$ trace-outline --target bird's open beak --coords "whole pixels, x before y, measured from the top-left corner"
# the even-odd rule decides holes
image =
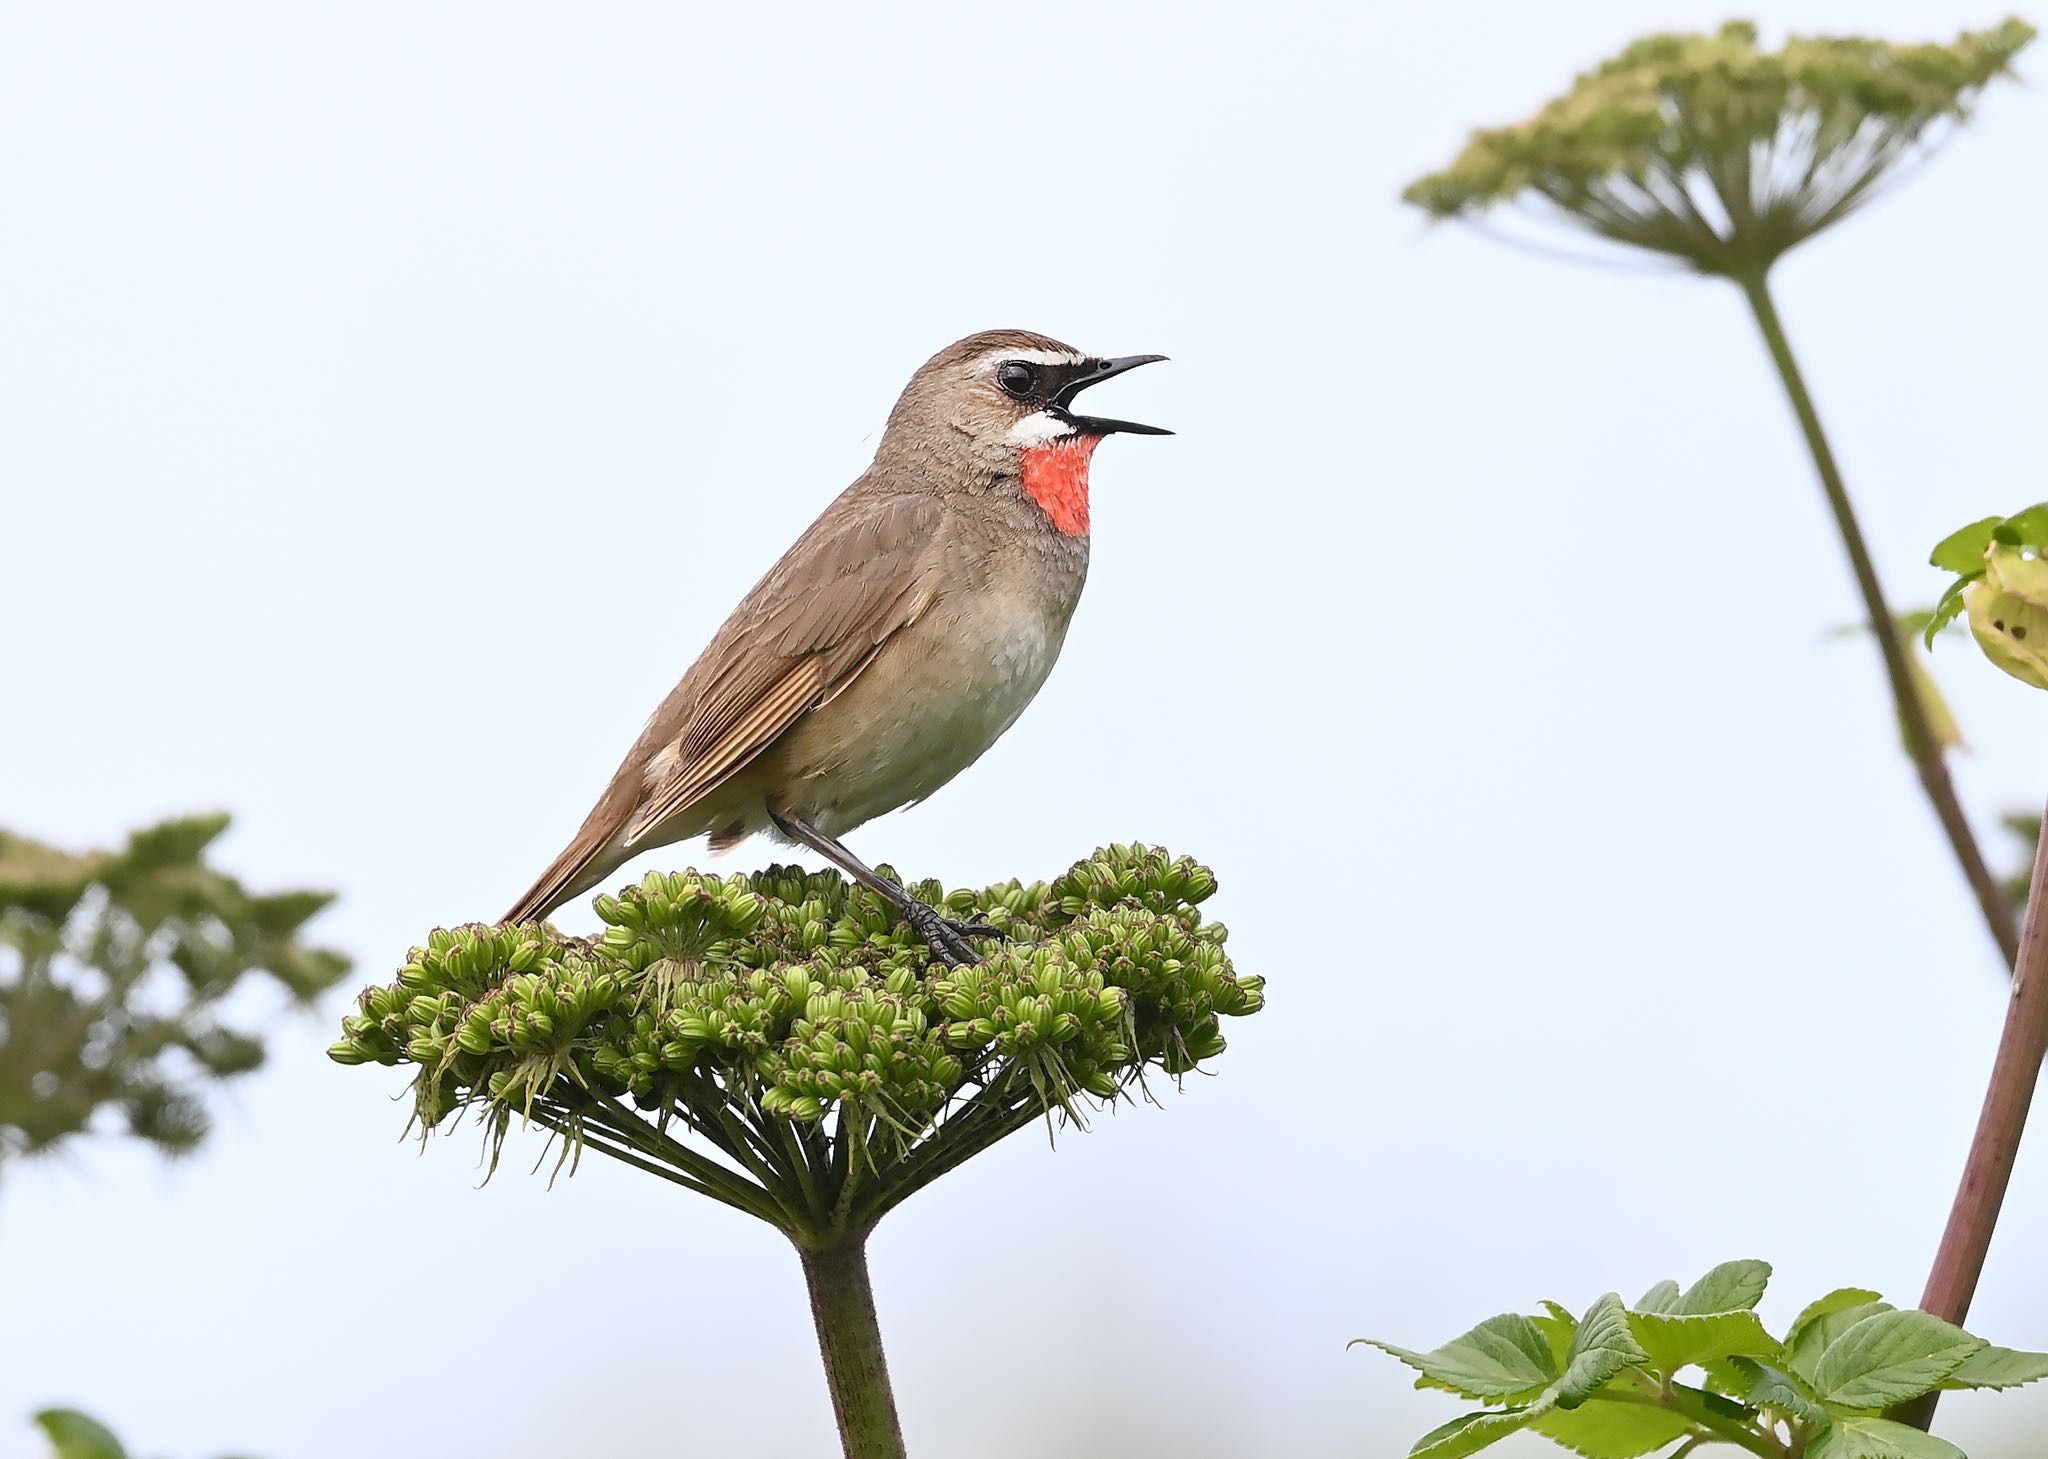
[[[1074,414],[1071,409],[1073,398],[1082,390],[1140,366],[1166,360],[1164,355],[1148,354],[1094,360],[1092,369],[1086,369],[1062,388],[1054,398],[1053,404],[1083,433],[1097,435],[1124,433],[1166,435],[1174,433],[1164,428],[1128,421]]]

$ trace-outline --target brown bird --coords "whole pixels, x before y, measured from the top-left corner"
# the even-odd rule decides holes
[[[752,589],[652,716],[575,837],[508,914],[508,923],[543,917],[642,851],[705,833],[720,852],[761,831],[816,851],[889,900],[947,963],[977,961],[968,939],[995,929],[948,919],[860,861],[836,838],[877,816],[925,798],[975,761],[1018,717],[1052,669],[1083,586],[1089,554],[1088,464],[1101,438],[1113,433],[1171,434],[1161,428],[1074,413],[1079,391],[1164,356],[1092,357],[1033,332],[991,330],[946,347],[916,372],[893,409],[873,461]]]

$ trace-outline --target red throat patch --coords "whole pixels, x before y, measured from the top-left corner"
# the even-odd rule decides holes
[[[1023,488],[1044,512],[1055,529],[1063,535],[1085,535],[1089,529],[1089,468],[1092,455],[1101,437],[1081,433],[1027,449],[1022,456],[1021,467]]]

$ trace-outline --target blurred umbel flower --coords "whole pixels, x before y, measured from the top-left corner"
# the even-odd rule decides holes
[[[1520,125],[1477,132],[1452,165],[1411,185],[1403,196],[1438,217],[1465,217],[1532,194],[1568,220],[1605,238],[1672,257],[1701,272],[1738,278],[1761,274],[1784,253],[1853,212],[1938,123],[1962,118],[1975,97],[2035,35],[2032,26],[2012,18],[1992,29],[1961,34],[1953,44],[1902,44],[1863,38],[1792,38],[1776,53],[1759,49],[1754,25],[1734,21],[1712,35],[1660,34],[1644,38],[1578,78],[1570,90]]]
[[[339,982],[350,968],[345,956],[300,941],[302,926],[332,901],[328,893],[300,891],[260,895],[205,862],[206,850],[228,825],[227,816],[177,819],[134,833],[121,851],[75,854],[0,830],[0,1160],[43,1152],[116,1116],[129,1133],[174,1154],[196,1147],[209,1127],[202,1095],[207,1082],[239,1076],[260,1067],[265,1049],[259,1037],[221,1023],[219,1007],[236,990],[268,980],[302,1004]]]
[[[411,1065],[415,1118],[426,1133],[473,1109],[483,1117],[493,1166],[514,1121],[538,1125],[560,1137],[557,1167],[597,1151],[747,1213],[785,1232],[800,1252],[847,1455],[902,1454],[862,1247],[876,1221],[916,1191],[1034,1121],[1079,1123],[1090,1108],[1126,1098],[1153,1072],[1177,1080],[1224,1050],[1220,1021],[1259,1010],[1263,980],[1237,974],[1224,950],[1225,929],[1197,911],[1217,886],[1207,868],[1152,847],[1108,846],[1050,882],[947,893],[930,881],[909,890],[958,919],[991,923],[1005,934],[977,966],[947,968],[881,898],[831,873],[776,866],[754,875],[658,874],[595,902],[606,929],[594,939],[571,938],[544,924],[435,930],[388,985],[366,990],[330,1055],[345,1064]]]
[[[1713,34],[1657,34],[1638,41],[1590,71],[1521,125],[1478,131],[1449,166],[1413,182],[1403,197],[1440,219],[1475,219],[1505,203],[1528,200],[1545,216],[1739,286],[1750,308],[1814,462],[1881,656],[1908,755],[2006,968],[2015,965],[2019,941],[2008,898],[1987,865],[1953,786],[1943,752],[1960,740],[1889,605],[1843,479],[1771,294],[1770,270],[1788,251],[1845,218],[1874,196],[1887,176],[1948,123],[1961,121],[1986,84],[2005,73],[2036,32],[2021,20],[2009,19],[1993,29],[1962,34],[1952,44],[1900,44],[1860,37],[1792,38],[1778,52],[1760,50],[1754,25],[1732,22]]]

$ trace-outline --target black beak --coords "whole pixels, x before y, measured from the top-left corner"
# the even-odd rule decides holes
[[[1071,410],[1072,399],[1082,390],[1140,366],[1166,360],[1164,355],[1148,354],[1094,360],[1091,366],[1083,365],[1076,377],[1063,386],[1054,397],[1052,404],[1081,432],[1094,435],[1105,435],[1119,432],[1152,435],[1168,435],[1174,433],[1164,428],[1127,421],[1074,414]]]

